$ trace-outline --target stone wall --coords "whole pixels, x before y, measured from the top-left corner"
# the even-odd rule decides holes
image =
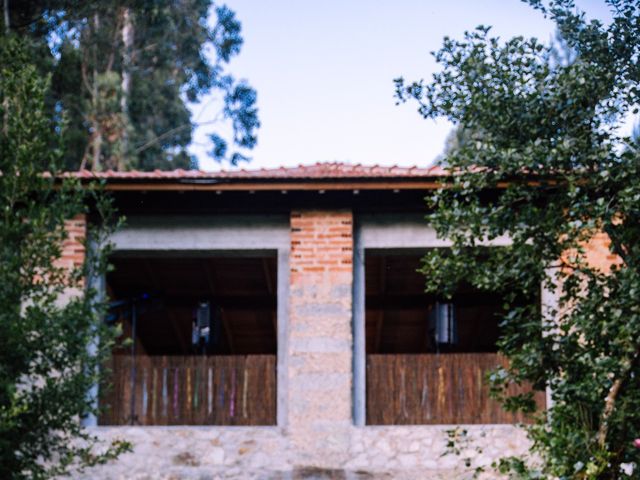
[[[134,443],[135,451],[124,455],[117,461],[93,469],[77,477],[85,479],[141,480],[286,479],[392,479],[407,480],[430,479],[472,479],[475,467],[482,466],[488,467],[493,460],[503,456],[524,454],[528,444],[523,431],[511,426],[466,426],[467,435],[458,445],[462,448],[459,454],[447,454],[448,430],[456,427],[435,426],[359,427],[349,426],[340,430],[343,452],[321,446],[330,433],[311,427],[307,428],[304,439],[282,427],[105,427],[90,429],[105,440],[126,439]],[[300,445],[303,440],[309,445],[319,445],[323,456],[313,454],[306,445]],[[490,467],[480,478],[489,479],[497,478]],[[471,467],[464,466],[468,458]],[[317,425],[310,416],[310,422]]]
[[[135,450],[116,461],[89,471],[79,478],[94,479],[283,479],[362,479],[373,478],[404,479],[471,478],[473,467],[486,465],[502,455],[519,455],[526,451],[527,441],[522,431],[512,426],[468,426],[460,455],[446,454],[450,426],[354,426],[352,408],[352,357],[353,217],[351,211],[293,211],[290,220],[289,290],[288,295],[289,309],[286,336],[286,369],[282,387],[286,393],[286,414],[278,427],[97,427],[90,430],[106,441],[118,438],[132,441]],[[464,467],[468,457],[472,468]],[[484,478],[496,478],[492,473]]]

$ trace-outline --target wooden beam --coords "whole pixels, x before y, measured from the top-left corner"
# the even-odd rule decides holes
[[[275,311],[271,311],[270,314],[271,320],[276,338],[277,338],[278,333],[277,326],[277,314]]]
[[[233,337],[229,323],[227,317],[225,313],[224,308],[220,308],[220,316],[224,332],[231,355],[235,352]],[[207,280],[212,296],[215,296],[217,290],[213,274],[212,273],[206,260],[202,262],[202,263],[206,276]]]
[[[223,327],[229,348],[231,354],[234,354],[235,350],[232,335],[227,317],[226,316],[224,309],[220,308],[220,314],[221,318]]]
[[[366,302],[367,308],[378,310],[423,310],[428,308],[429,304],[434,301],[434,296],[426,293],[421,294],[417,293],[413,294],[391,294],[387,293],[386,295],[374,294],[366,296]],[[495,302],[488,304],[495,305]],[[478,304],[479,307],[484,304]]]
[[[378,310],[376,313],[376,324],[375,347],[375,353],[380,353],[380,350],[382,338],[382,334],[384,318],[384,311]]]
[[[184,337],[183,331],[181,329],[178,321],[176,317],[169,308],[165,308],[166,313],[172,330],[180,346],[181,351],[185,353],[189,353],[189,346]],[[160,289],[152,268],[148,260],[144,260],[143,262],[145,273],[152,289],[158,292]]]
[[[431,352],[434,348],[432,335],[431,337],[430,333],[430,324],[429,319],[432,308],[434,308],[434,305],[432,305],[426,309],[427,314],[425,320],[424,348],[425,352]]]
[[[181,349],[183,352],[188,353],[190,352],[189,346],[185,340],[178,324],[176,316],[168,309],[166,310],[168,319],[173,331],[175,336],[177,339]]]
[[[380,257],[379,274],[379,278],[380,294],[383,296],[386,290],[386,273],[387,263],[385,255]]]
[[[257,310],[263,310],[276,308],[277,302],[273,295],[270,295],[266,294],[244,295],[215,295],[214,300],[214,305],[220,307],[243,309],[249,308]],[[173,307],[191,308],[204,299],[204,297],[210,295],[208,292],[203,290],[201,294],[193,293],[174,293],[174,298],[168,300],[166,304]]]
[[[145,274],[150,285],[153,290],[159,290],[157,282],[149,261],[145,259],[143,262]]]
[[[208,260],[204,259],[201,263],[203,267],[207,281],[212,296],[216,294],[216,288],[213,276],[208,264]]]
[[[267,257],[262,259],[262,264],[267,290],[269,294],[273,294],[274,293],[273,284],[271,280],[271,278],[269,264]]]
[[[128,182],[116,183],[112,180],[107,182],[105,189],[112,191],[211,191],[215,192],[232,191],[279,191],[286,190],[290,192],[299,191],[348,191],[356,189],[361,191],[372,190],[427,190],[440,189],[446,187],[443,183],[435,181],[426,181],[422,180],[412,181],[386,181],[382,182],[368,181],[358,181],[344,182],[326,181],[306,183],[299,182],[273,182],[227,183],[193,184],[178,182]]]
[[[274,291],[274,287],[271,278],[271,273],[269,265],[269,262],[267,258],[262,258],[262,265],[265,278],[265,282],[267,287],[267,290],[270,295],[273,295]],[[276,338],[278,334],[277,325],[277,315],[276,311],[270,311],[269,314]]]
[[[384,310],[377,310],[376,332],[375,339],[375,353],[379,353],[380,351],[384,318]],[[379,273],[379,284],[380,296],[384,297],[386,289],[386,275],[387,261],[385,256],[380,256]]]

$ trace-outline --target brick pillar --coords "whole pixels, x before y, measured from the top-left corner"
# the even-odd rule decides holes
[[[85,255],[85,248],[82,242],[86,236],[86,219],[85,215],[81,214],[70,220],[65,221],[65,229],[69,237],[64,241],[60,261],[62,266],[72,268],[81,266],[84,261]]]
[[[584,244],[586,261],[588,265],[605,273],[610,273],[612,265],[620,265],[622,262],[621,258],[611,252],[610,249],[611,240],[607,234],[603,232],[598,232],[589,241]]]
[[[80,214],[73,218],[64,221],[64,229],[67,233],[67,237],[63,242],[61,246],[60,256],[54,259],[53,266],[61,269],[64,276],[61,280],[64,287],[61,293],[56,300],[57,304],[64,305],[68,303],[70,299],[83,293],[84,282],[81,280],[72,285],[71,279],[69,275],[75,268],[81,267],[84,262],[86,253],[83,241],[86,236],[86,215]]]
[[[55,266],[64,268],[70,272],[75,268],[81,267],[84,261],[86,252],[83,242],[86,236],[86,215],[80,214],[73,218],[65,221],[64,227],[68,236],[66,240],[63,242],[60,256],[55,262]],[[60,301],[65,301],[72,296],[79,294],[81,292],[76,288],[68,288]],[[77,286],[82,288],[82,285]]]
[[[349,431],[352,421],[351,393],[352,373],[352,291],[353,219],[351,211],[293,211],[291,216],[290,286],[288,398],[288,424],[291,441],[299,458],[309,464],[325,466],[338,466],[346,460],[349,444]]]

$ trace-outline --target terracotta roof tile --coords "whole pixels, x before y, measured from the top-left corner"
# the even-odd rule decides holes
[[[86,170],[75,172],[69,172],[67,175],[83,179],[100,178],[111,180],[150,180],[193,179],[328,179],[355,178],[421,178],[445,176],[449,174],[442,167],[436,166],[424,168],[416,167],[410,167],[351,164],[336,162],[318,163],[311,165],[301,165],[294,167],[281,167],[275,168],[227,170],[213,172],[207,171],[178,169],[171,171],[117,171],[109,170],[102,172],[93,172]]]

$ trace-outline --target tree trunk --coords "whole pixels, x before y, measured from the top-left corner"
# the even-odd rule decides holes
[[[10,31],[10,26],[9,5],[9,0],[4,0],[3,3],[4,23],[5,33],[8,35]]]
[[[3,122],[2,131],[5,136],[9,135],[8,134],[8,119],[9,111],[8,113],[9,105],[9,99],[5,97],[3,100],[2,107],[4,112],[3,115]],[[8,37],[10,30],[9,5],[8,2],[10,0],[4,0],[3,2],[4,24],[5,32]]]
[[[101,160],[101,154],[103,134],[102,127],[100,120],[104,112],[100,112],[100,92],[98,89],[98,84],[97,55],[94,55],[92,95],[92,100],[91,104],[93,120],[92,123],[93,127],[93,131],[91,139],[92,159],[91,171],[99,171],[102,169]],[[94,33],[97,38],[100,27],[100,18],[97,12],[94,15]]]
[[[129,103],[131,88],[131,75],[132,53],[134,38],[134,28],[131,11],[127,6],[123,11],[123,25],[122,29],[123,57],[121,91],[121,107],[123,122],[121,140],[121,152],[117,166],[118,170],[123,170],[129,155],[129,133],[128,131],[130,122],[129,115]]]
[[[97,127],[92,139],[92,154],[93,158],[92,163],[92,171],[101,171],[101,159],[102,135],[100,131],[99,127]]]
[[[630,361],[627,361],[621,374],[612,384],[605,399],[605,405],[601,416],[599,428],[596,437],[598,444],[602,450],[606,450],[606,445],[610,424],[610,419],[615,410],[617,398],[625,385],[640,359],[640,346]]]

